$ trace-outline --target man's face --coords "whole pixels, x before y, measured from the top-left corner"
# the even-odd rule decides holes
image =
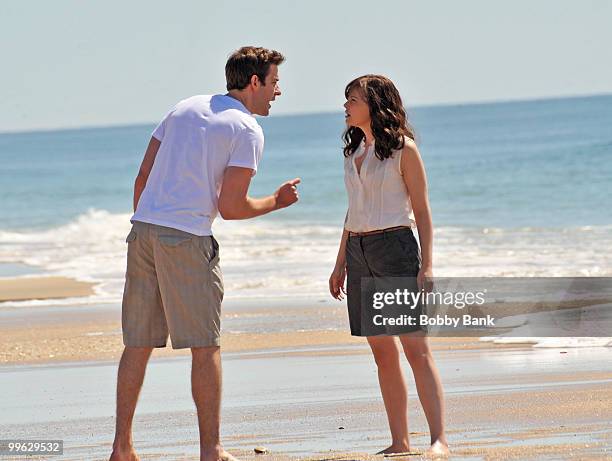
[[[279,86],[278,67],[277,65],[271,64],[267,75],[265,79],[265,85],[258,85],[254,93],[253,99],[253,103],[254,108],[253,112],[259,115],[265,116],[269,115],[271,105],[270,103],[276,99],[276,97],[281,95],[281,91]]]

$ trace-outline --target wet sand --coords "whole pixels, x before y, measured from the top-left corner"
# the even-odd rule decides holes
[[[447,400],[447,426],[454,459],[608,459],[612,454],[612,431],[608,423],[612,418],[612,372],[609,365],[611,352],[604,348],[562,351],[517,348],[489,350],[483,349],[437,351],[435,355],[444,383]],[[360,460],[384,458],[370,455],[390,443],[383,405],[379,395],[375,366],[370,356],[362,354],[296,355],[261,352],[224,353],[224,391],[222,437],[226,448],[245,460]],[[90,363],[0,367],[0,380],[5,401],[0,423],[0,432],[8,437],[64,439],[66,460],[102,460],[107,456],[112,441],[116,363]],[[134,433],[135,443],[144,460],[197,460],[197,424],[189,387],[190,360],[186,357],[153,358],[148,370],[135,421]],[[413,450],[421,454],[428,445],[427,425],[418,402],[409,367],[404,366],[409,385],[409,417]],[[255,455],[252,448],[264,445],[270,454]],[[423,459],[420,454],[399,459]],[[354,345],[343,348],[347,350],[362,348]]]
[[[227,311],[224,318],[229,328],[222,339],[224,361],[223,440],[226,448],[245,460],[351,460],[384,459],[371,455],[389,444],[387,423],[377,382],[375,365],[366,342],[340,329],[282,330],[296,321],[315,326],[346,323],[344,307],[276,308],[266,307]],[[612,364],[612,348],[534,349],[527,345],[496,345],[473,338],[430,338],[446,392],[448,434],[454,459],[609,459],[612,455]],[[0,431],[4,438],[64,439],[64,460],[107,460],[113,435],[117,361],[122,349],[119,306],[73,306],[64,308],[0,308],[0,392],[2,396]],[[134,437],[143,460],[197,460],[197,423],[189,387],[189,350],[156,349],[151,361],[135,419]],[[411,439],[414,451],[421,454],[428,446],[427,424],[420,407],[409,367],[404,363],[410,394],[409,404]],[[263,445],[271,451],[266,455],[255,455],[252,448]],[[257,325],[267,325],[276,318],[276,329],[262,330]],[[420,455],[386,459],[423,459]]]
[[[63,308],[30,307],[0,308],[0,364],[26,364],[56,362],[73,362],[106,360],[117,361],[122,351],[121,314],[119,306],[74,306]],[[225,310],[222,321],[224,328],[221,341],[224,352],[257,351],[265,350],[274,352],[291,350],[293,354],[304,354],[303,348],[327,346],[328,350],[318,350],[316,354],[331,354],[337,346],[356,345],[365,345],[365,339],[352,337],[346,328],[346,307],[334,306],[299,308],[253,308],[246,311],[229,308]],[[488,349],[522,347],[518,345],[502,345],[480,342],[477,337],[457,338],[430,338],[434,350]],[[190,355],[189,349],[173,350],[169,338],[167,347],[156,349],[153,355],[161,357]],[[298,330],[295,325],[307,325],[310,329]],[[367,347],[358,353],[369,353]]]
[[[0,364],[28,364],[54,362],[68,362],[118,360],[123,348],[120,321],[79,322],[72,318],[61,324],[35,324],[24,321],[23,325],[0,326]],[[297,355],[305,353],[301,348],[329,346],[332,352],[320,349],[308,353],[324,354],[335,353],[337,346],[356,345],[365,345],[365,339],[352,337],[347,331],[327,330],[298,331],[262,333],[223,333],[221,341],[224,352],[252,351],[289,351]],[[481,342],[476,338],[432,338],[431,342],[434,350],[484,349],[522,347],[519,345],[500,345]],[[189,349],[172,350],[170,339],[166,348],[159,348],[154,351],[155,356],[164,357],[190,355]],[[358,353],[369,353],[369,349],[363,349]]]

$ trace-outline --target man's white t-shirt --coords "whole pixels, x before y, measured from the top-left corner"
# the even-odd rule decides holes
[[[199,95],[181,101],[170,111],[153,131],[152,136],[161,142],[154,164],[132,220],[155,224],[182,230],[199,236],[212,235],[211,225],[218,212],[218,201],[225,169],[230,165],[252,169],[254,175],[263,152],[264,140],[263,131],[254,117],[241,102],[227,95]]]

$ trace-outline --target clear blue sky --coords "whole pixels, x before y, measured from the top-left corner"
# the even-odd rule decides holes
[[[194,94],[224,91],[223,65],[230,51],[248,43],[282,50],[289,60],[281,67],[281,84],[284,94],[273,107],[273,114],[316,112],[341,110],[344,86],[352,77],[369,72],[386,74],[397,83],[407,106],[461,102],[521,99],[612,92],[612,0],[554,0],[370,1],[308,0],[159,1],[7,0],[0,2],[0,131],[96,125],[114,125],[157,121],[176,101]]]

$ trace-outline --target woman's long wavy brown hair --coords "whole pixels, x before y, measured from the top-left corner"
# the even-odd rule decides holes
[[[345,95],[347,99],[350,92],[355,88],[359,88],[369,107],[372,131],[375,143],[375,154],[381,161],[391,156],[393,151],[404,148],[405,136],[415,141],[415,133],[407,118],[399,92],[391,80],[381,75],[367,74],[354,79],[346,86]],[[348,157],[354,153],[364,138],[364,133],[359,127],[348,127],[343,134],[344,146],[344,156]]]

